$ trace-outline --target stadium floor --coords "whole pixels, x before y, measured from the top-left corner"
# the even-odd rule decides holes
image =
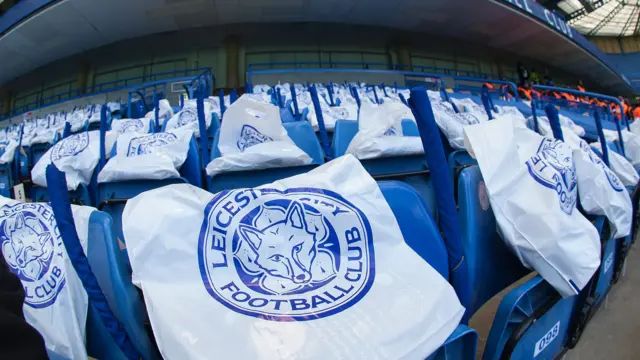
[[[591,321],[576,348],[566,353],[561,359],[566,360],[635,360],[640,359],[640,341],[638,337],[640,329],[640,249],[637,242],[632,248],[629,256],[625,274],[609,293],[607,302],[600,309]],[[482,354],[490,329],[491,323],[501,299],[511,287],[497,295],[477,312],[471,320],[471,327],[478,330],[479,336],[477,359],[482,359]],[[534,275],[529,275],[516,284],[520,285]]]

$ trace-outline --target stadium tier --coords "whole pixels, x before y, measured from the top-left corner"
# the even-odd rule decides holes
[[[559,359],[576,347],[615,287],[625,286],[625,271],[636,237],[640,216],[640,123],[625,97],[635,93],[628,79],[606,55],[565,22],[565,15],[528,0],[483,1],[474,11],[486,17],[476,22],[463,1],[433,7],[445,18],[455,13],[462,23],[446,32],[455,55],[449,60],[419,48],[428,29],[444,31],[436,15],[418,20],[409,14],[418,2],[355,4],[332,3],[338,24],[275,24],[267,34],[246,5],[245,24],[218,25],[220,33],[204,39],[211,24],[194,13],[213,14],[208,2],[157,5],[146,0],[125,7],[120,0],[91,9],[81,0],[59,2],[22,0],[5,7],[0,15],[0,45],[22,31],[37,36],[32,24],[53,15],[68,16],[100,10],[113,23],[112,44],[91,43],[80,66],[53,48],[48,65],[0,63],[4,119],[0,121],[0,292],[11,290],[20,303],[0,307],[0,317],[11,314],[11,328],[34,332],[13,344],[0,343],[0,358],[101,359],[505,359]],[[200,18],[202,28],[166,33],[166,18],[182,10],[187,19]],[[39,89],[32,88],[34,76],[54,68],[78,70],[77,77],[54,86],[56,75],[46,72]],[[506,71],[503,60],[468,59],[490,39],[495,54],[518,60]],[[273,16],[309,21],[307,11],[279,5]],[[394,10],[419,23],[410,30],[388,18]],[[241,5],[213,1],[220,14]],[[522,26],[517,34],[503,33],[516,18]],[[321,33],[316,49],[299,45]],[[201,50],[208,40],[224,44],[212,51]],[[253,5],[268,15],[272,6],[258,0]],[[328,6],[306,1],[316,15]],[[75,24],[101,23],[88,14]],[[144,48],[146,38],[151,49],[162,44],[162,55]],[[392,44],[382,53],[366,47]],[[344,50],[362,38],[359,50]],[[166,54],[190,53],[180,60]],[[140,29],[128,23],[139,16]],[[548,51],[539,44],[558,45]],[[459,40],[473,35],[472,44]],[[134,44],[127,52],[113,51]]]

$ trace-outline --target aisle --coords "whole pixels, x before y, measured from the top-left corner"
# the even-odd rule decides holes
[[[640,247],[640,242],[636,242],[632,248],[627,265],[626,276],[622,277],[610,292],[607,307],[601,308],[591,321],[576,348],[566,354],[565,360],[630,360],[640,359],[640,340],[637,335],[640,331]]]
[[[591,321],[576,348],[566,353],[562,360],[635,360],[640,359],[640,340],[637,336],[640,332],[640,241],[632,247],[627,266],[626,273],[609,293],[608,303],[601,308]],[[477,312],[471,319],[471,327],[478,331],[479,338],[477,354],[477,359],[482,359],[482,355],[494,316],[500,302],[506,293],[531,278],[534,274],[532,273],[494,297]]]

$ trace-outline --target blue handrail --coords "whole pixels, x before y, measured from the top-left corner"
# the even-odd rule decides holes
[[[190,73],[196,73],[201,74],[207,71],[211,72],[211,68],[194,68],[192,69],[179,70],[168,72],[154,73],[152,74],[105,82],[82,88],[65,90],[65,91],[19,106],[12,110],[0,114],[0,121],[22,114],[26,112],[36,110],[63,102],[100,94],[122,90],[136,86],[148,80],[155,81],[158,77],[184,74],[186,79],[193,79],[193,76],[187,77],[186,75]],[[15,99],[18,101],[35,94],[32,93]],[[74,81],[69,82],[55,86],[58,87],[75,82]],[[213,87],[215,87],[215,78],[213,78]]]
[[[538,85],[532,86],[536,89],[549,91],[562,92],[580,96],[586,96],[592,98],[596,98],[608,101],[614,102],[619,107],[621,115],[621,119],[625,121],[627,129],[630,131],[629,122],[626,116],[623,112],[624,106],[623,108],[622,103],[618,98],[611,96],[589,92],[584,92],[574,89],[561,88],[548,86]],[[623,140],[619,121],[613,121],[616,125],[620,145],[620,149],[623,156],[625,155],[624,144]]]

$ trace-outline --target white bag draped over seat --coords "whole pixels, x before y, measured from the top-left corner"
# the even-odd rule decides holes
[[[212,176],[222,172],[252,170],[280,167],[306,165],[312,162],[311,157],[298,147],[288,135],[280,119],[279,109],[273,105],[255,101],[249,97],[243,95],[226,110],[220,130],[218,146],[221,156],[212,160],[206,167],[207,175]]]
[[[638,173],[634,167],[626,158],[609,148],[608,149],[609,165],[611,169],[625,186],[634,187],[637,185],[640,180]],[[590,144],[590,146],[596,149],[602,154],[602,148],[601,143],[598,142]]]
[[[378,185],[352,155],[346,155],[306,173],[253,189],[239,189],[212,194],[190,185],[172,185],[146,192],[128,201],[123,214],[123,228],[135,285],[141,288],[157,344],[164,358],[186,360],[216,357],[222,359],[425,359],[442,345],[459,323],[464,311],[451,285],[406,244],[397,222]]]
[[[420,136],[403,136],[402,120],[407,118],[411,111],[407,106],[400,102],[389,101],[379,105],[374,105],[366,102],[361,105],[358,123],[359,131],[350,142],[346,152],[354,155],[359,159],[368,159],[398,156],[423,154],[424,150]]]
[[[465,149],[463,127],[466,125],[473,125],[482,123],[487,121],[488,117],[486,118],[477,116],[473,113],[469,112],[464,112],[456,113],[451,104],[445,101],[432,101],[431,104],[436,123],[447,139],[450,145],[454,149]]]
[[[88,304],[88,296],[69,258],[60,234],[50,205],[46,203],[23,203],[0,196],[0,245],[9,270],[16,274],[20,280],[25,292],[25,298],[23,309],[26,321],[42,335],[48,352],[69,359],[87,359],[85,342],[86,336],[85,332]],[[94,208],[73,205],[72,210],[77,233],[82,247],[86,254],[88,244],[89,218]]]
[[[77,189],[80,184],[90,184],[94,170],[100,159],[100,131],[96,131],[84,132],[73,135],[59,141],[44,154],[35,165],[31,172],[32,182],[40,187],[47,187],[46,178],[46,167],[53,162],[57,168],[65,173],[68,188],[70,191]],[[105,147],[106,151],[112,148],[117,137],[117,133],[110,131],[105,133]]]
[[[193,132],[187,128],[177,128],[172,131],[149,134],[129,133],[120,135],[116,143],[116,155],[109,160],[99,174],[97,179],[99,183],[116,181],[135,180],[157,180],[180,177],[179,169],[186,160]]]
[[[501,118],[474,126],[465,127],[465,141],[468,152],[477,159],[485,184],[490,203],[495,215],[501,237],[519,258],[524,265],[534,269],[564,297],[575,295],[586,285],[600,265],[600,238],[596,229],[576,208],[578,185],[571,147],[561,141],[548,139],[534,132],[518,121],[508,117]]]
[[[167,131],[178,128],[184,128],[192,130],[198,138],[200,135],[197,108],[197,104],[196,100],[187,100],[185,103],[183,108],[172,116],[169,120],[166,121],[165,127],[165,131]],[[212,121],[212,102],[204,100],[204,113],[206,128],[209,129]]]
[[[163,125],[165,121],[173,117],[174,113],[173,109],[167,99],[162,99],[158,101],[158,119],[159,125]],[[145,118],[151,119],[155,122],[155,109],[151,110],[145,116]]]
[[[139,119],[113,119],[111,123],[111,130],[121,134],[128,133],[148,133],[150,130],[152,119],[146,118]]]

